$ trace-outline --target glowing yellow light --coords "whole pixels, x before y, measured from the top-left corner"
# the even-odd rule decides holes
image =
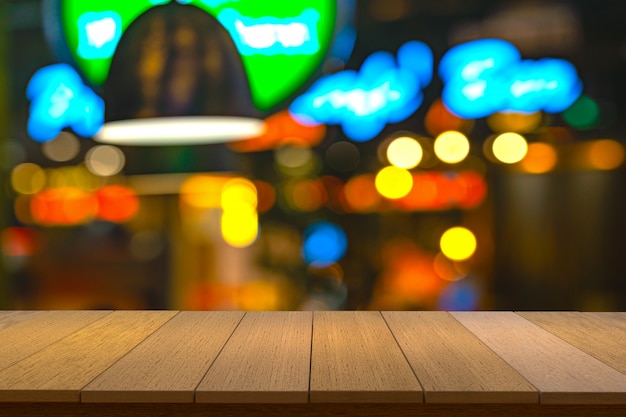
[[[615,140],[606,139],[604,140],[599,140],[592,143],[589,150],[589,159],[593,167],[602,170],[608,170],[615,169],[623,163],[625,155],[623,146]]]
[[[494,156],[502,163],[511,164],[521,161],[526,155],[528,151],[528,145],[524,137],[516,133],[512,133],[503,133],[496,138],[493,143],[492,148]]]
[[[251,245],[256,239],[258,235],[258,216],[256,210],[227,210],[222,213],[221,222],[221,230],[224,241],[232,247],[241,248]]]
[[[381,195],[390,199],[396,199],[404,197],[411,191],[413,184],[413,178],[409,171],[394,166],[390,166],[382,169],[376,176],[375,183],[376,188]]]
[[[423,150],[420,144],[415,139],[408,137],[401,137],[392,141],[387,148],[387,158],[389,163],[399,168],[410,169],[416,167],[421,162],[423,155]]]
[[[440,160],[446,163],[453,164],[461,162],[468,156],[470,149],[470,143],[466,136],[459,132],[455,131],[448,131],[439,135],[435,141],[434,148],[435,153]]]
[[[256,210],[258,200],[256,187],[252,182],[244,178],[234,178],[225,183],[222,190],[221,199],[221,206],[223,210]]]
[[[558,160],[558,154],[552,145],[545,143],[534,143],[529,144],[527,153],[524,159],[520,163],[523,170],[530,173],[539,174],[548,172],[554,168]]]
[[[46,176],[44,170],[36,164],[30,163],[24,163],[16,166],[11,173],[11,183],[14,190],[21,194],[30,195],[35,194],[42,190],[46,184]]]
[[[468,229],[461,227],[454,227],[445,231],[440,240],[440,248],[444,255],[450,259],[458,261],[464,260],[470,258],[475,253],[477,246],[477,242],[473,233]]]
[[[221,207],[221,199],[222,189],[225,183],[233,177],[210,175],[194,175],[186,179],[182,185],[180,190],[181,200],[190,206],[204,209]]]

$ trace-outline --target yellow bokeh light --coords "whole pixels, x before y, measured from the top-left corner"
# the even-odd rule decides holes
[[[473,233],[468,229],[461,227],[454,227],[445,231],[440,240],[440,248],[444,255],[450,259],[457,261],[465,260],[471,257],[475,253],[477,246],[477,242]]]
[[[527,113],[507,112],[505,113],[495,113],[487,118],[487,122],[490,128],[495,132],[509,132],[528,133],[534,131],[540,124],[542,120],[542,112]]]
[[[469,141],[465,135],[456,131],[447,131],[439,135],[435,141],[434,148],[435,153],[440,160],[446,163],[453,164],[461,162],[468,156],[470,149],[470,145]]]
[[[421,162],[423,155],[423,150],[420,144],[415,139],[408,137],[401,137],[393,140],[389,145],[387,149],[387,158],[389,163],[399,168],[408,169],[414,168]]]
[[[182,185],[180,190],[181,200],[185,203],[192,207],[204,209],[217,208],[221,208],[221,199],[222,189],[225,183],[233,177],[200,174],[198,175],[193,175],[186,179]]]
[[[589,149],[589,160],[594,168],[602,170],[609,170],[614,169],[621,165],[624,161],[625,155],[623,146],[617,141],[609,139],[605,139],[603,140],[599,140],[592,143]]]
[[[16,166],[11,173],[11,183],[14,190],[20,194],[29,195],[35,194],[42,190],[45,186],[47,181],[45,171],[39,166],[32,163],[23,163]]]
[[[524,159],[520,163],[522,169],[527,172],[535,174],[542,174],[551,171],[556,165],[558,161],[558,155],[554,147],[547,143],[534,143],[529,144],[527,153]]]
[[[221,206],[223,210],[239,210],[241,209],[256,210],[258,201],[256,186],[250,181],[244,178],[234,178],[224,184],[221,195]]]
[[[222,213],[221,220],[221,231],[224,241],[229,245],[236,248],[241,248],[249,246],[255,241],[258,235],[258,216],[256,210],[226,210]]]
[[[514,164],[524,159],[528,151],[528,143],[524,137],[516,133],[508,132],[510,133],[504,133],[498,136],[494,141],[492,147],[493,154],[500,162],[508,164]]]
[[[390,166],[382,169],[377,175],[375,181],[375,185],[378,192],[383,196],[390,199],[398,199],[407,195],[411,190],[413,186],[413,178],[409,171],[394,166]]]

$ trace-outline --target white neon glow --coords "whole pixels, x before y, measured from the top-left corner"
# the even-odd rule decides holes
[[[143,146],[158,145],[181,145],[231,142],[251,138],[262,134],[265,129],[264,121],[252,118],[211,116],[189,116],[187,117],[173,117],[117,121],[106,123],[103,127],[94,137],[97,142],[124,145],[139,145]]]
[[[371,115],[383,109],[391,102],[399,100],[401,96],[401,92],[391,89],[389,81],[380,86],[368,91],[363,89],[357,89],[349,91],[335,90],[321,96],[317,97],[313,100],[313,106],[318,109],[328,103],[335,109],[344,109],[348,110],[357,116],[364,116]]]
[[[114,40],[117,29],[117,25],[113,18],[109,17],[105,17],[105,18],[88,23],[85,25],[89,45],[99,49],[104,45]]]
[[[226,28],[232,36],[241,54],[246,55],[254,55],[258,54],[271,56],[280,54],[291,55],[311,55],[319,52],[319,42],[317,30],[317,25],[320,18],[319,12],[313,9],[306,9],[298,16],[286,18],[265,17],[255,18],[244,16],[234,9],[225,9],[219,14],[218,19]]]

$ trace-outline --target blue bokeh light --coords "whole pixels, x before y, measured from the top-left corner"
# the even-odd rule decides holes
[[[439,67],[439,74],[445,85],[442,95],[443,101],[452,112],[463,118],[482,118],[501,111],[512,111],[530,113],[540,111],[555,113],[563,111],[573,104],[582,93],[582,83],[575,68],[570,62],[560,59],[522,60],[519,51],[510,43],[497,39],[483,39],[462,44],[450,49],[441,60]]]
[[[337,262],[344,256],[347,249],[347,238],[345,233],[342,228],[332,223],[326,222],[320,222],[312,225],[305,231],[302,249],[302,255],[306,263],[321,266],[328,265]]]
[[[104,122],[104,101],[85,85],[76,71],[70,66],[66,64],[55,64],[38,70],[31,79],[27,87],[26,97],[31,101],[29,118],[27,128],[29,135],[38,142],[47,142],[52,140],[65,128],[71,128],[77,135],[88,137],[95,135],[101,128]]]
[[[122,36],[122,19],[120,15],[113,11],[104,11],[102,12],[87,12],[80,16],[77,23],[79,38],[79,42],[77,52],[78,56],[85,59],[103,59],[112,57]]]
[[[355,141],[360,142],[371,140],[382,131],[387,124],[400,122],[413,114],[421,105],[423,98],[422,90],[431,81],[433,70],[433,56],[429,47],[420,42],[412,41],[402,46],[398,53],[397,63],[393,55],[385,52],[376,52],[366,59],[359,72],[348,70],[323,77],[314,84],[307,92],[296,99],[290,107],[290,112],[304,123],[340,124],[346,136]]]
[[[463,280],[451,283],[441,292],[438,302],[438,309],[444,311],[471,311],[476,310],[480,294],[478,290],[474,284],[467,280]]]

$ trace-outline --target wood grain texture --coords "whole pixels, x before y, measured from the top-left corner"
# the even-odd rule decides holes
[[[34,403],[24,404],[0,404],[0,417],[178,417],[323,417],[500,417],[622,417],[626,415],[626,406],[576,405],[502,404],[503,405],[487,404],[474,405],[458,404],[310,404],[164,404],[38,404]]]
[[[242,318],[243,312],[181,312],[177,315],[83,389],[81,396],[82,402],[153,403],[167,403],[194,402],[195,389]]]
[[[310,402],[392,402],[418,403],[423,401],[423,392],[408,363],[379,312],[315,312],[314,319],[311,367]]]
[[[312,321],[312,312],[255,312],[246,314],[196,390],[196,402],[235,403],[290,403],[307,402],[308,398]]]
[[[414,371],[424,390],[425,402],[430,403],[538,403],[538,392],[525,379],[446,312],[384,312],[383,316]]]
[[[43,311],[0,311],[0,330],[13,326],[13,325],[30,319],[45,312]]]
[[[116,311],[83,328],[0,372],[0,402],[78,402],[80,398],[80,390],[91,381],[176,314],[170,311]]]
[[[548,404],[626,404],[626,376],[554,335],[512,312],[473,312],[471,313],[451,313],[457,320],[471,331],[489,347],[532,383],[540,392],[540,402]]]
[[[606,323],[620,328],[626,330],[626,312],[599,312],[595,313],[584,313],[587,315],[600,319]]]
[[[614,326],[608,321],[591,314],[574,312],[519,312],[521,316],[607,364],[626,375],[626,328]]]
[[[111,311],[49,311],[29,317],[29,319],[16,323],[9,327],[0,330],[0,371],[56,342],[107,315]]]

